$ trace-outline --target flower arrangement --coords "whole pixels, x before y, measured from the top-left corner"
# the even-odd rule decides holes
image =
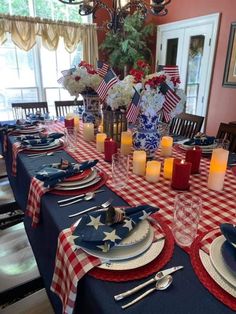
[[[71,96],[73,96],[78,97],[80,93],[81,94],[95,93],[95,91],[99,85],[102,79],[98,74],[93,65],[89,64],[85,61],[81,61],[78,66],[73,68],[69,70],[63,71],[63,77],[59,80],[62,84],[65,89],[67,89]]]
[[[179,89],[179,83],[180,83],[178,78],[172,77],[163,71],[150,74],[149,75],[150,67],[147,63],[142,60],[138,60],[134,68],[130,70],[129,75],[124,78],[123,80],[118,82],[109,89],[108,94],[106,100],[107,105],[111,107],[112,110],[115,110],[119,108],[123,108],[127,109],[131,101],[133,96],[136,89],[140,96],[140,104],[141,112],[145,112],[146,114],[155,115],[161,114],[165,102],[166,96],[162,88],[164,82],[170,89],[174,91],[177,96],[181,99],[172,110],[170,113],[171,118],[183,111],[184,105],[186,98],[183,90]]]

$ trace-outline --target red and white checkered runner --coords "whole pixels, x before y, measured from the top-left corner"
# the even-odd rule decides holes
[[[19,142],[15,142],[14,144],[13,142],[12,149],[12,175],[15,176],[16,176],[17,168],[17,157],[18,153],[22,151],[23,149],[21,147],[21,143]]]

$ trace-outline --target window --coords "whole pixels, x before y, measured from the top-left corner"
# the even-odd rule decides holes
[[[16,102],[22,102],[47,101],[49,106],[50,113],[54,115],[54,100],[66,100],[73,99],[66,90],[63,89],[57,82],[61,75],[61,71],[79,63],[82,58],[82,45],[79,45],[74,53],[69,53],[65,50],[63,41],[60,41],[57,51],[50,51],[42,46],[40,37],[38,38],[37,43],[30,51],[26,52],[14,45],[9,34],[7,41],[0,47],[0,66],[1,70],[0,83],[0,107],[1,121],[4,121],[13,119],[11,103]],[[88,17],[81,17],[78,13],[78,6],[72,5],[66,5],[61,3],[57,0],[1,0],[0,7],[0,13],[7,14],[27,16],[37,16],[44,18],[77,22],[89,22]]]

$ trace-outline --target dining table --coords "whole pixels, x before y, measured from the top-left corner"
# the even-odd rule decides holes
[[[213,313],[226,314],[235,313],[236,309],[235,285],[233,295],[225,291],[209,274],[200,259],[200,243],[205,235],[212,231],[219,230],[220,223],[233,223],[236,219],[236,178],[231,169],[227,169],[223,191],[219,192],[207,189],[207,177],[209,170],[210,158],[201,157],[200,173],[191,176],[189,192],[202,197],[203,207],[198,234],[191,247],[185,248],[178,246],[174,241],[171,231],[175,195],[181,192],[170,187],[170,180],[165,179],[162,170],[159,182],[153,183],[147,182],[144,177],[132,174],[132,155],[130,161],[129,179],[126,187],[119,189],[112,185],[111,163],[104,160],[104,154],[97,151],[95,141],[88,142],[83,139],[82,124],[81,122],[73,151],[62,145],[55,153],[36,158],[31,158],[29,153],[23,150],[14,153],[14,146],[17,141],[16,136],[8,134],[5,155],[9,178],[16,200],[22,210],[26,212],[24,220],[25,229],[34,253],[40,274],[43,279],[46,291],[55,313],[107,314],[124,313],[145,313],[150,314],[157,313],[168,314],[199,313],[206,314]],[[166,235],[166,242],[162,253],[153,261],[142,267],[124,271],[102,270],[97,265],[85,273],[77,283],[75,302],[66,311],[58,294],[53,291],[52,286],[58,255],[59,236],[66,230],[76,223],[78,217],[69,218],[69,215],[104,202],[111,198],[113,207],[125,207],[146,204],[160,208],[154,216],[162,227]],[[84,200],[80,202],[63,207],[59,206],[58,201],[66,197],[49,189],[40,199],[40,206],[37,220],[34,225],[32,215],[27,215],[28,199],[32,179],[42,165],[56,163],[64,160],[73,163],[92,159],[98,159],[97,167],[105,174],[104,184],[98,188],[105,190],[100,193],[96,193],[94,198],[88,201]],[[160,270],[180,265],[184,268],[173,274],[173,282],[166,290],[153,292],[147,297],[126,309],[121,309],[122,305],[132,300],[137,294],[120,301],[115,301],[114,296],[138,285],[153,277]],[[184,159],[185,152],[177,148],[173,148],[173,157]],[[60,133],[64,131],[64,122],[55,122],[53,128]],[[156,159],[162,162],[162,168],[164,159],[157,150]],[[63,265],[62,267],[77,267],[72,263]],[[15,162],[15,173],[12,166]]]

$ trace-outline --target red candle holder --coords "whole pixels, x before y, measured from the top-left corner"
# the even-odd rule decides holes
[[[117,153],[117,145],[116,141],[115,141],[111,138],[106,138],[104,142],[104,160],[110,162],[112,161],[112,155],[116,153]]]
[[[173,189],[180,190],[189,190],[190,185],[189,182],[191,171],[191,163],[183,160],[175,159],[173,165],[173,170],[171,186]]]
[[[186,151],[185,161],[188,162],[190,162],[192,165],[191,170],[191,174],[198,174],[199,172],[200,164],[201,160],[202,150],[200,147],[194,147],[191,149]]]

